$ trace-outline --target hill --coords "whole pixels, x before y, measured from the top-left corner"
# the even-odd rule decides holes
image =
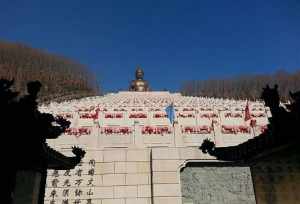
[[[15,79],[15,89],[21,92],[22,94],[25,93],[26,83],[32,80],[39,80],[43,85],[40,95],[40,101],[59,100],[84,97],[87,96],[98,95],[100,91],[96,79],[91,72],[86,66],[65,57],[48,53],[42,50],[32,48],[23,44],[0,41],[0,78]]]
[[[279,86],[279,91],[281,94],[281,99],[285,101],[289,100],[289,91],[295,91],[300,89],[300,70],[290,73],[283,70],[279,70],[273,74],[248,75],[238,76],[233,78],[225,79],[194,80],[190,80],[183,82],[180,90],[183,95],[200,96],[215,97],[222,98],[245,99],[253,99],[251,100],[259,99],[263,87],[267,84],[271,85],[278,84]]]

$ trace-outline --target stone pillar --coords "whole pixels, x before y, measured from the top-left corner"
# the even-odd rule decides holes
[[[27,170],[25,171],[18,171],[16,175],[16,183],[14,193],[13,204],[42,204],[39,202],[40,198],[40,193],[44,193],[41,190],[41,185],[43,178],[43,174],[40,172],[33,170]]]
[[[183,147],[184,145],[183,136],[181,132],[181,128],[178,123],[178,121],[175,121],[174,124],[174,138],[175,136],[174,141],[175,139],[174,143],[175,141],[174,147]]]

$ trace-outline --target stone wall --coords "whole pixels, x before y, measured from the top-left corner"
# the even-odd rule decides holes
[[[214,158],[206,154],[204,154],[197,148],[193,147],[173,148],[163,147],[158,148],[152,148],[152,163],[153,185],[153,204],[181,204],[182,202],[181,184],[180,177],[180,170],[185,166],[187,162],[191,161],[202,162],[214,160]]]
[[[198,148],[190,147],[177,148],[161,147],[156,147],[151,149],[110,148],[98,150],[89,150],[82,163],[73,170],[67,171],[56,171],[52,170],[48,171],[47,184],[45,199],[45,204],[66,204],[66,202],[76,204],[136,204],[182,204],[181,196],[180,169],[189,161],[211,161],[215,158],[201,152]]]
[[[89,151],[84,159],[82,164],[69,172],[65,171],[57,171],[51,170],[48,172],[47,185],[45,200],[45,204],[61,204],[65,202],[79,204],[85,203],[96,204],[123,204],[127,203],[134,204],[151,204],[150,169],[150,151],[146,149],[132,150],[124,149],[120,149],[108,149],[96,151]]]

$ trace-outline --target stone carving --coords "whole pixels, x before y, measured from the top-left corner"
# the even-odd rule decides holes
[[[224,166],[220,167],[186,167],[181,173],[182,192],[183,200],[183,204],[191,203],[196,204],[238,204],[242,203],[247,204],[254,204],[255,200],[252,181],[249,167],[229,167]]]
[[[276,84],[273,89],[267,85],[263,90],[261,96],[265,103],[270,109],[272,116],[269,120],[268,128],[260,135],[251,139],[244,143],[240,144],[236,146],[224,147],[215,147],[215,143],[209,140],[210,139],[205,139],[200,147],[203,153],[207,153],[218,158],[218,159],[230,161],[246,161],[267,150],[273,148],[277,146],[281,146],[285,144],[289,144],[299,142],[298,131],[299,133],[300,111],[300,92],[290,93],[290,95],[293,100],[292,104],[286,106],[288,110],[289,108],[289,111],[280,104],[280,99],[278,91],[278,87]]]
[[[288,111],[280,105],[280,99],[278,91],[278,87],[276,84],[273,89],[267,85],[262,92],[261,97],[264,101],[266,106],[270,108],[272,115],[271,119],[269,117],[270,122],[269,129],[269,136],[273,138],[273,142],[283,143],[287,142],[294,137],[299,130],[298,123],[299,125],[300,105],[300,92],[292,93],[290,91],[290,95],[293,101],[293,103],[287,106]]]
[[[59,137],[69,126],[70,122],[60,117],[56,117],[48,113],[41,113],[38,109],[37,97],[42,85],[39,81],[32,81],[27,84],[27,95],[18,98],[18,93],[12,90],[14,81],[4,79],[0,79],[0,111],[1,115],[0,119],[2,138],[5,142],[2,149],[1,155],[8,155],[3,158],[3,163],[7,165],[4,175],[8,178],[4,184],[7,187],[4,193],[4,199],[8,199],[6,203],[18,203],[18,199],[22,199],[22,195],[18,194],[20,189],[30,189],[34,186],[25,182],[19,182],[24,176],[18,177],[26,171],[32,177],[36,176],[28,171],[35,171],[41,179],[39,186],[42,195],[45,183],[43,182],[46,175],[46,169],[70,169],[75,167],[85,155],[85,151],[77,147],[73,147],[72,152],[75,156],[68,157],[53,149],[48,146],[46,139],[54,139]],[[41,197],[41,195],[34,195],[39,192],[35,190],[29,197]],[[13,148],[18,152],[11,153]]]

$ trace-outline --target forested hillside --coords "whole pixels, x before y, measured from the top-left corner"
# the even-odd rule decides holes
[[[258,99],[263,88],[267,84],[271,85],[278,84],[279,86],[279,91],[283,101],[289,100],[289,91],[296,91],[300,90],[300,70],[290,73],[280,70],[275,73],[267,75],[268,74],[254,75],[246,75],[228,79],[220,79],[202,80],[186,81],[182,84],[181,89],[181,93],[184,95],[201,96],[216,97],[223,98],[246,99]]]
[[[15,79],[15,88],[22,93],[25,93],[26,83],[31,80],[40,80],[43,85],[40,95],[40,100],[61,100],[73,98],[77,98],[99,94],[100,91],[95,77],[86,66],[64,57],[48,53],[44,51],[26,46],[22,44],[15,43],[11,43],[0,41],[0,78]]]

